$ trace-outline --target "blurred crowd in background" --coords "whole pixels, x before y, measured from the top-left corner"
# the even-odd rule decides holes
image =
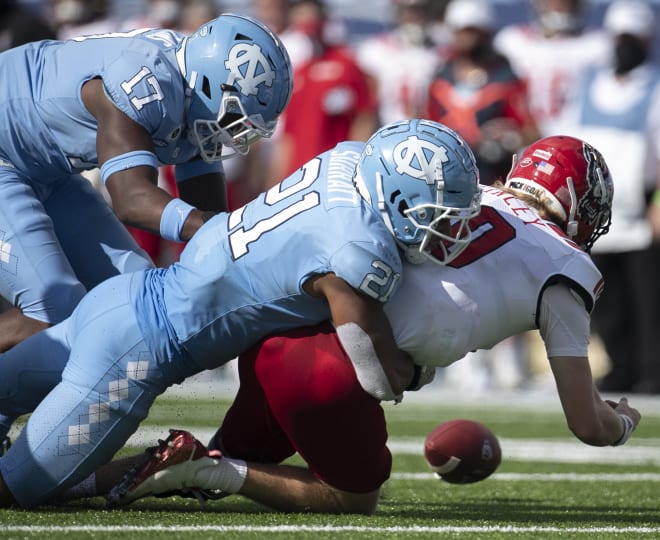
[[[257,143],[247,156],[226,161],[230,208],[237,208],[288,175],[312,157],[345,139],[366,140],[380,125],[403,118],[426,117],[454,128],[469,142],[477,158],[483,184],[505,178],[513,155],[540,136],[566,134],[584,138],[603,153],[615,180],[613,223],[609,234],[598,241],[591,253],[607,284],[593,314],[594,369],[602,391],[659,394],[660,388],[660,252],[660,69],[656,64],[660,39],[656,39],[660,2],[629,0],[606,1],[584,0],[360,0],[141,0],[0,0],[0,51],[38,39],[67,39],[80,35],[125,31],[147,27],[164,27],[188,34],[224,11],[251,15],[263,21],[283,39],[294,65],[294,94],[273,138]],[[546,383],[547,366],[530,334],[513,338],[488,351],[480,351],[444,371],[439,383],[472,391],[519,388]],[[136,229],[133,233],[159,266],[175,261],[182,247]],[[164,190],[176,191],[171,169],[162,167],[159,181]]]

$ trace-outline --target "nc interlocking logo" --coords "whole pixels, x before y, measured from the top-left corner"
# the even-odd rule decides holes
[[[443,164],[449,161],[447,154],[446,148],[428,141],[422,140],[415,136],[410,136],[404,141],[398,144],[394,149],[393,154],[396,170],[400,174],[405,174],[414,178],[423,179],[429,185],[435,184],[436,176],[435,172],[438,164]]]
[[[256,95],[261,84],[271,87],[276,75],[258,44],[253,44],[241,43],[233,46],[229,53],[229,57],[225,62],[225,66],[230,72],[230,76],[227,82],[231,85],[237,85],[243,95]]]

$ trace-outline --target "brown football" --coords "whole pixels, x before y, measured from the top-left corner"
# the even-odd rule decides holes
[[[456,419],[439,424],[426,436],[424,451],[425,457],[432,470],[441,478],[450,483],[460,484],[473,483],[484,479],[491,475],[498,467],[501,461],[501,448],[498,440],[494,433],[486,426],[476,421],[465,419]]]

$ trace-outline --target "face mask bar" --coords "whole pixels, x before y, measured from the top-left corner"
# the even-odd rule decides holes
[[[469,227],[469,220],[477,216],[480,211],[479,197],[475,196],[469,208],[456,208],[430,204],[418,206],[405,210],[405,214],[416,227],[426,231],[421,243],[417,246],[407,246],[406,257],[411,263],[418,264],[430,260],[441,265],[446,265],[458,257],[468,246],[472,238],[472,232]],[[415,215],[422,216],[428,212],[432,212],[436,215],[429,224],[420,223],[415,219]],[[442,227],[448,225],[445,229],[452,232],[443,232]]]
[[[199,146],[202,158],[207,162],[211,162],[230,158],[237,154],[246,155],[250,145],[258,139],[271,137],[276,127],[276,120],[266,124],[261,115],[247,115],[239,98],[225,91],[217,121],[201,119],[194,120],[193,133],[194,142]],[[223,155],[223,147],[231,150]]]
[[[595,174],[599,185],[600,199],[599,204],[600,208],[594,230],[590,237],[585,244],[585,250],[588,254],[598,238],[608,232],[611,224],[611,210],[607,202],[607,189],[603,173],[600,167],[596,167]]]

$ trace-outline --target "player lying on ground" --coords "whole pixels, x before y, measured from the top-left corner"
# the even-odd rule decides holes
[[[445,266],[429,264],[405,267],[401,287],[385,308],[400,346],[411,353],[427,375],[437,366],[448,366],[471,350],[490,347],[504,338],[537,328],[543,339],[569,429],[584,443],[597,446],[625,444],[641,417],[624,397],[612,407],[602,400],[593,383],[588,358],[589,314],[604,284],[587,251],[609,227],[613,187],[606,165],[595,148],[570,137],[545,138],[527,148],[513,168],[505,186],[483,187],[482,212],[470,222],[474,238],[468,248]],[[383,412],[377,401],[361,389],[339,340],[328,324],[268,338],[239,358],[240,387],[234,402],[208,447],[221,450],[223,458],[211,457],[187,435],[175,432],[156,452],[117,462],[99,471],[75,491],[76,496],[108,493],[123,468],[139,463],[112,490],[107,500],[112,504],[123,504],[147,495],[191,488],[237,493],[283,511],[374,512],[382,484],[389,477],[391,461]],[[307,468],[278,465],[296,451],[307,462]]]

